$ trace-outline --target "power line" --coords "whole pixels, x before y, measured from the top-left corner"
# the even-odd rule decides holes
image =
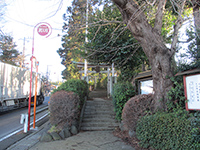
[[[34,27],[34,25],[31,25],[24,22],[22,22],[18,20],[12,18],[6,15],[4,16],[11,20],[19,23],[27,26]]]
[[[0,32],[3,33],[1,34],[5,36],[4,32],[0,29]]]
[[[7,16],[7,15],[4,16],[11,20],[24,25],[31,27],[35,27],[35,25],[28,24],[24,22],[17,20]],[[52,30],[61,30],[63,29],[56,28],[52,28]]]
[[[52,12],[48,14],[52,14],[52,15],[49,16],[44,19],[41,20],[46,20],[52,18],[53,17],[57,14],[60,9],[61,11],[61,9],[63,5],[63,0],[60,0],[60,2],[57,9],[56,10],[53,14],[52,13]],[[22,19],[24,21],[17,20],[6,15],[4,16],[11,20],[16,22],[30,27],[34,27],[36,25],[32,25],[27,23]],[[52,30],[62,30],[62,27],[61,29],[57,28],[52,28]],[[18,2],[18,4],[20,8],[20,4]],[[18,16],[21,18],[19,14]]]
[[[58,11],[62,8],[63,2],[63,0],[61,0],[59,5],[57,9],[54,14],[44,19],[45,20],[51,18],[56,15]]]

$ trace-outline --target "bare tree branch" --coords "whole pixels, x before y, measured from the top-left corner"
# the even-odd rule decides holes
[[[172,51],[171,55],[174,55],[176,49],[176,45],[178,41],[178,34],[179,30],[181,27],[184,20],[183,19],[181,13],[182,15],[183,11],[186,0],[183,0],[181,4],[179,5],[176,3],[174,1],[174,0],[173,1],[178,8],[179,8],[177,14],[178,12],[178,18],[176,22],[176,25],[174,27],[174,34],[171,46],[171,51],[172,49],[171,53]],[[174,6],[173,3],[172,5]]]
[[[152,6],[155,4],[156,0],[153,0],[153,2],[150,2],[150,0],[146,0],[147,3]]]
[[[199,32],[200,28],[200,10],[199,12],[200,5],[200,1],[198,0],[190,0],[192,1],[193,9],[194,23],[196,30],[195,28],[198,37],[200,40],[200,30]]]
[[[100,25],[95,33],[94,37],[93,37],[92,41],[95,39],[99,31],[102,26]]]
[[[129,57],[125,59],[125,61],[123,63],[122,62],[121,60],[120,65],[122,63],[122,65],[122,66],[125,65],[128,61],[128,60],[132,58],[133,56],[137,51],[140,47],[140,46],[141,45],[137,46]]]
[[[166,2],[166,0],[160,0],[159,2],[157,11],[155,21],[154,29],[157,33],[161,35],[162,23],[163,13]]]

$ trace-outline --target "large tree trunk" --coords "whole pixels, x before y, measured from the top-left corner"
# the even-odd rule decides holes
[[[171,65],[172,61],[172,58],[174,54],[174,50],[168,49],[164,43],[163,39],[161,35],[162,21],[162,14],[164,6],[165,6],[166,0],[160,0],[158,6],[158,11],[156,16],[154,28],[148,23],[146,17],[143,12],[143,8],[139,6],[132,0],[113,0],[113,1],[119,8],[122,14],[124,22],[128,25],[127,26],[134,36],[138,41],[141,45],[150,62],[152,69],[153,82],[154,92],[155,92],[154,97],[155,105],[156,109],[166,109],[167,96],[167,92],[170,90],[173,85],[172,81],[168,78],[173,76]]]

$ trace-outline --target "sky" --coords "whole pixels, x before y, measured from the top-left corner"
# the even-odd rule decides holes
[[[62,43],[61,40],[63,34],[62,29],[63,23],[64,21],[62,17],[66,11],[67,7],[71,5],[71,0],[4,0],[7,5],[4,16],[3,15],[4,20],[3,24],[1,23],[2,28],[1,29],[4,34],[12,36],[19,52],[23,52],[24,39],[25,37],[25,49],[26,63],[30,63],[30,59],[32,52],[33,32],[34,26],[36,30],[38,26],[35,26],[39,23],[44,22],[49,23],[52,28],[52,32],[50,36],[46,38],[45,36],[40,36],[35,29],[34,36],[34,55],[39,63],[39,67],[38,69],[40,73],[46,76],[47,70],[49,73],[49,79],[52,81],[61,81],[62,79],[61,73],[65,68],[61,63],[61,59],[56,51],[60,48]]]

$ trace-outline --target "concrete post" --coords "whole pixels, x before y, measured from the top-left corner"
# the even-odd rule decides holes
[[[110,68],[108,66],[107,71],[107,81],[108,79],[107,85],[107,89],[108,97],[112,96],[111,95],[110,90]]]

